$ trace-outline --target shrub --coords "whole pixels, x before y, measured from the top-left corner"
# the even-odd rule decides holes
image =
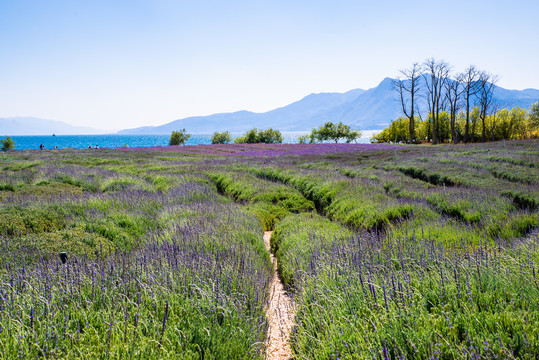
[[[351,130],[350,126],[342,124],[342,121],[335,125],[331,122],[326,122],[325,124],[316,129],[313,129],[309,135],[304,135],[300,137],[299,142],[302,143],[308,142],[311,143],[318,141],[322,142],[331,140],[337,143],[341,139],[345,139],[348,144],[353,141],[356,142],[361,136],[361,132],[357,130]]]
[[[230,142],[231,142],[231,137],[230,132],[226,131],[224,132],[214,132],[211,139],[212,144],[226,144]]]
[[[274,130],[270,128],[266,130],[260,130],[258,133],[258,141],[261,143],[271,144],[275,144],[282,143],[283,139],[282,135],[279,130]]]
[[[298,137],[298,143],[302,144],[305,143],[314,143],[315,141],[314,135],[311,133],[309,134],[305,134]]]
[[[11,150],[15,148],[15,143],[10,136],[5,138],[0,140],[0,141],[2,144],[2,151],[6,151]]]
[[[283,139],[282,135],[279,130],[274,130],[270,128],[266,130],[257,130],[255,127],[247,132],[243,135],[235,139],[235,143],[258,143],[275,144],[282,143]]]
[[[187,133],[185,129],[180,130],[172,132],[169,143],[170,146],[177,145],[184,145],[191,136],[191,135]]]

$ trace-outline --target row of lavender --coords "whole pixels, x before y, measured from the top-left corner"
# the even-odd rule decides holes
[[[510,243],[484,244],[476,248],[465,250],[444,247],[435,241],[413,236],[394,239],[382,238],[365,233],[339,241],[324,239],[322,235],[313,235],[316,242],[330,242],[334,245],[321,251],[313,251],[307,266],[296,271],[297,322],[292,340],[295,352],[306,358],[395,359],[494,359],[535,358],[539,352],[537,325],[539,321],[539,287],[537,281],[539,240],[537,232],[527,239]]]
[[[279,261],[281,276],[294,292],[298,307],[297,322],[292,339],[293,350],[301,358],[447,359],[466,358],[535,358],[539,352],[537,325],[539,323],[537,269],[539,265],[539,215],[537,211],[537,152],[533,150],[534,143],[512,143],[494,150],[479,147],[406,148],[397,154],[367,153],[337,155],[307,162],[276,159],[248,168],[259,177],[270,178],[296,188],[315,203],[321,215],[291,215],[276,225],[271,241]],[[500,176],[502,170],[515,176]]]
[[[210,359],[263,358],[265,331],[264,307],[272,268],[261,238],[262,227],[255,218],[219,196],[204,176],[182,168],[186,161],[168,161],[149,158],[142,152],[121,156],[108,151],[89,157],[74,150],[70,157],[65,154],[23,152],[3,158],[4,184],[12,184],[1,191],[0,322],[1,356],[5,358],[156,358]],[[58,257],[59,252],[66,252],[67,259]]]
[[[262,356],[264,325],[262,313],[270,267],[260,239],[260,222],[268,229],[275,229],[271,247],[279,259],[279,271],[298,301],[297,325],[292,340],[298,358],[451,358],[534,357],[537,353],[537,328],[535,271],[537,264],[537,157],[533,141],[464,148],[334,146],[326,143],[315,147],[266,148],[262,145],[241,150],[236,147],[188,149],[186,153],[153,151],[73,151],[69,153],[26,152],[2,157],[4,173],[0,179],[2,247],[0,260],[3,277],[3,304],[11,316],[1,318],[22,336],[17,342],[14,332],[6,336],[10,357],[36,343],[27,336],[40,333],[39,344],[47,340],[47,357],[77,357],[107,354],[111,357],[255,358]],[[34,289],[56,289],[55,318],[43,321],[53,326],[34,332],[46,312],[42,293]],[[81,243],[76,264],[71,255],[66,266],[60,265],[56,257],[34,262],[47,252],[53,254]],[[242,203],[258,222],[221,198],[208,183],[210,178],[223,193]],[[60,311],[65,308],[89,321],[87,331],[80,319]],[[41,268],[53,269],[40,271],[53,280],[35,281]],[[12,287],[20,297],[10,300]],[[215,154],[234,154],[230,159]]]

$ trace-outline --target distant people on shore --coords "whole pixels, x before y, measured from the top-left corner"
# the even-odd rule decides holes
[[[40,144],[39,148],[40,150],[44,150],[45,148],[44,144]],[[59,148],[59,147],[55,145],[52,149],[58,150]]]

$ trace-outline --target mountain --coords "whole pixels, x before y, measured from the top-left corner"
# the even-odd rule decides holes
[[[300,100],[286,106],[262,113],[242,111],[184,118],[159,126],[147,126],[122,130],[118,134],[169,134],[173,131],[185,128],[189,133],[210,133],[217,131],[243,132],[254,127],[264,129],[269,127],[283,131],[299,131],[310,130],[328,121],[345,123],[356,129],[382,129],[402,114],[398,94],[393,90],[392,79],[387,77],[377,86],[368,90],[356,89],[343,93],[320,93],[308,95]],[[95,129],[72,126],[62,122],[26,117],[0,119],[0,135],[38,135],[97,134],[106,132]],[[539,101],[539,89],[510,90],[495,86],[494,95],[495,103],[505,107],[516,107],[529,108],[534,102]],[[421,103],[420,107],[424,109],[426,105]]]
[[[173,131],[184,128],[193,133],[208,133],[228,130],[234,132],[245,131],[253,127],[262,128],[267,128],[271,127],[283,131],[296,131],[309,130],[322,124],[327,121],[337,122],[341,121],[358,129],[381,129],[385,127],[393,120],[401,115],[401,107],[397,93],[393,90],[392,79],[387,77],[377,86],[367,90],[357,89],[342,93],[322,93],[309,95],[298,101],[283,107],[263,113],[258,113],[243,111],[185,118],[174,121],[160,126],[149,126],[123,130],[118,133],[125,134],[169,134]],[[494,95],[495,102],[501,106],[529,108],[534,102],[539,101],[539,90],[534,89],[516,90],[510,90],[495,86]]]
[[[93,134],[98,134],[107,133],[104,131],[87,127],[81,127],[73,126],[63,122],[36,118],[32,117],[16,117],[12,118],[0,118],[0,136],[23,135],[50,135],[54,134],[59,135],[70,135]]]
[[[535,102],[539,101],[539,90],[535,89],[515,90],[510,90],[498,87],[496,87],[494,91],[494,101],[498,104],[503,107],[511,108],[515,107],[528,108]]]
[[[193,133],[209,133],[215,131],[224,131],[241,132],[253,127],[264,128],[272,127],[283,131],[306,130],[319,125],[318,115],[340,106],[360,96],[365,90],[355,89],[344,93],[327,93],[311,94],[292,104],[263,113],[257,113],[246,111],[241,111],[230,113],[222,113],[206,116],[189,117],[159,126],[147,126],[119,131],[118,134],[168,134],[176,130],[184,128]]]

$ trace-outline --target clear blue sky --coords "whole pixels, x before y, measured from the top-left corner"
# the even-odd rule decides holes
[[[398,70],[430,57],[446,59],[458,71],[471,64],[500,76],[499,86],[513,89],[539,88],[539,1],[535,0],[371,1],[358,0],[306,1],[282,0],[265,1],[81,0],[0,0],[0,117],[33,116],[104,129],[113,129],[162,124],[182,117],[240,110],[265,111],[288,104],[314,92],[343,92],[351,89],[375,87],[384,77],[396,77]]]

